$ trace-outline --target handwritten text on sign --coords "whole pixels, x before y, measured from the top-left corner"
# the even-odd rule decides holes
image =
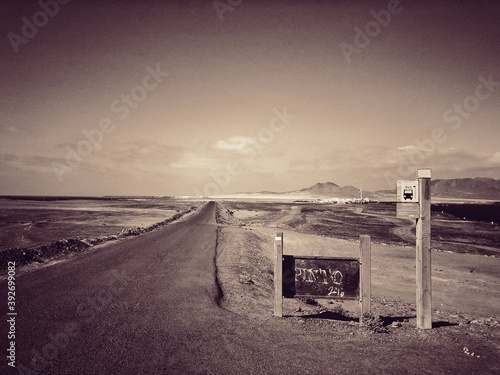
[[[285,297],[291,297],[303,295],[307,295],[320,297],[347,298],[357,298],[359,295],[359,260],[351,258],[298,257],[288,256],[284,256],[283,269],[283,293]]]

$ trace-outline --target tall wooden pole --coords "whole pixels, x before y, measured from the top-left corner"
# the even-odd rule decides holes
[[[283,317],[283,233],[275,233],[274,240],[274,316],[279,317]]]
[[[431,266],[431,242],[430,238],[431,232],[431,191],[430,187],[431,181],[431,169],[419,169],[417,172],[417,178],[419,185],[419,217],[416,224],[416,271],[417,291],[416,295],[417,315],[417,328],[424,329],[432,329],[432,295]]]
[[[360,243],[360,260],[361,264],[360,271],[360,323],[363,324],[363,314],[371,312],[371,244],[369,235],[359,235]]]

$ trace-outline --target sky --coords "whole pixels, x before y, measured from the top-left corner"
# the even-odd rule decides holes
[[[432,168],[432,178],[500,177],[500,3],[496,1],[299,1],[199,0],[173,1],[50,0],[30,1],[15,0],[0,2],[0,195],[204,195],[260,191],[290,191],[326,181],[359,187],[365,190],[394,189],[398,179],[413,179],[417,168]]]

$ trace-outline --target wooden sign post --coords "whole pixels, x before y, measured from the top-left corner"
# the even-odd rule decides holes
[[[279,317],[283,317],[283,251],[283,233],[275,233],[274,240],[274,316]]]
[[[371,244],[369,235],[360,235],[360,261],[361,265],[360,270],[360,323],[363,324],[363,315],[371,312]]]
[[[417,291],[416,295],[417,315],[417,328],[424,329],[432,329],[432,294],[431,271],[431,242],[430,238],[431,230],[431,191],[430,187],[431,181],[431,169],[418,169],[417,176],[419,195],[419,216],[416,220],[416,271]]]
[[[370,236],[360,235],[360,258],[314,256],[283,255],[283,233],[275,233],[274,238],[274,316],[283,317],[283,298],[306,297],[317,298],[350,299],[360,301],[360,322],[362,322],[363,314],[371,312],[371,251]]]

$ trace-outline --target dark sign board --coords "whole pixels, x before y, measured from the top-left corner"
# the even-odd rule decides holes
[[[396,216],[396,217],[401,218],[419,218],[419,204],[417,203],[397,203]]]
[[[355,258],[306,257],[300,257],[285,255],[283,258],[283,297],[292,298],[296,296],[310,296],[326,298],[354,299],[359,297],[360,270],[359,259]]]

